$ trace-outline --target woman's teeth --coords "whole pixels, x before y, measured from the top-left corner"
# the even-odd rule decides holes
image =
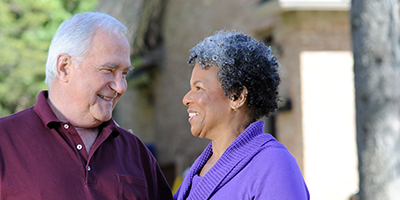
[[[198,113],[189,113],[189,117],[192,118],[190,117],[198,116],[200,114]]]

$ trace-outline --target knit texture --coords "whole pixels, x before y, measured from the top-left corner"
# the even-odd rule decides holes
[[[193,164],[174,197],[174,199],[182,200],[183,199],[212,199],[214,195],[220,191],[227,183],[232,183],[237,182],[241,184],[248,184],[246,183],[241,183],[241,180],[234,179],[240,173],[249,173],[243,169],[250,168],[246,165],[251,165],[252,160],[261,152],[266,151],[269,149],[279,149],[280,152],[286,152],[293,161],[288,164],[293,165],[298,177],[300,177],[300,187],[304,187],[304,193],[308,193],[300,171],[294,159],[287,150],[281,143],[277,142],[275,138],[269,134],[263,133],[264,121],[258,121],[248,126],[225,151],[217,162],[198,183],[195,188],[192,188],[192,180],[194,176],[200,172],[202,168],[213,153],[212,150],[212,142],[211,142]],[[260,171],[269,167],[260,167]],[[252,191],[244,192],[245,193],[257,193]],[[268,160],[266,160],[264,165],[268,165]],[[230,189],[224,189],[225,192]],[[234,193],[238,191],[230,191]]]

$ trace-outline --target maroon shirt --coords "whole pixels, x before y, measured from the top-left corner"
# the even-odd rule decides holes
[[[171,191],[155,159],[151,153],[137,137],[117,126],[112,119],[100,126],[100,132],[92,147],[90,155],[87,155],[83,142],[73,126],[69,123],[62,122],[55,116],[47,102],[47,91],[42,91],[35,106],[15,114],[0,119],[0,199],[55,199],[59,200],[96,199],[172,199]]]

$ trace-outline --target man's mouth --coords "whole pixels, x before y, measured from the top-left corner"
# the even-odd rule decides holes
[[[114,99],[114,97],[108,97],[98,94],[99,97],[105,100],[109,101],[113,101]]]

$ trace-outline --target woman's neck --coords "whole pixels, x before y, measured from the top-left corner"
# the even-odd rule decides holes
[[[237,126],[239,125],[234,126],[234,124],[231,124],[231,126],[229,126],[219,133],[217,137],[212,140],[212,147],[213,153],[206,163],[205,164],[200,172],[199,176],[204,176],[217,162],[224,153],[225,151],[233,142],[245,129],[248,125]]]

